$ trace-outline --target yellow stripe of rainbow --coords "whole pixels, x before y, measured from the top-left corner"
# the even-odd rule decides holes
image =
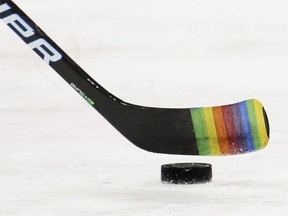
[[[220,148],[218,140],[218,134],[217,136],[216,125],[213,123],[215,122],[213,113],[213,109],[212,107],[208,107],[203,109],[205,120],[207,132],[207,134],[209,138],[209,142],[211,153],[212,155],[216,155],[220,154]]]

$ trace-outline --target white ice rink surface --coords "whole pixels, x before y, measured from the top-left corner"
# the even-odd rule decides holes
[[[258,152],[240,156],[217,157],[174,156],[149,153],[135,147],[121,135],[77,94],[49,67],[36,55],[7,27],[1,21],[0,29],[0,216],[123,216],[127,215],[160,216],[208,216],[212,215],[235,216],[288,216],[288,87],[287,83],[288,61],[288,4],[286,0],[180,0],[90,0],[82,1],[60,0],[38,1],[34,0],[14,1],[81,66],[105,88],[125,101],[148,106],[167,107],[189,107],[226,104],[250,98],[256,98],[263,102],[269,117],[271,129],[271,139],[266,149]],[[160,179],[160,164],[174,162],[207,162],[213,164],[213,180],[210,184],[181,186],[161,184]]]

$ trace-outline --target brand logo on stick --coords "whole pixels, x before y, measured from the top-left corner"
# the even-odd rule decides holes
[[[55,62],[59,61],[62,57],[62,55],[50,44],[43,38],[41,38],[37,37],[35,40],[35,30],[24,20],[17,14],[16,13],[12,13],[2,18],[5,23],[10,27],[27,43],[30,48],[34,50],[37,54],[41,56],[46,63]],[[8,3],[3,3],[5,4],[0,5],[0,15],[10,10],[11,8]],[[26,39],[30,39],[28,43]]]

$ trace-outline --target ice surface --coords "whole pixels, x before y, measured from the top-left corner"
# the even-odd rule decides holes
[[[1,21],[0,26],[0,99],[0,216],[43,216],[66,215],[73,216],[96,215],[158,215],[162,216],[211,215],[238,216],[243,215],[288,216],[288,189],[287,158],[288,128],[287,124],[288,88],[287,84],[288,58],[288,24],[287,1],[245,0],[185,0],[181,1],[165,0],[122,0],[92,0],[80,1],[56,0],[44,1],[28,0],[24,1],[16,0],[20,7],[74,59],[103,86],[117,96],[126,101],[143,105],[165,107],[183,107],[227,104],[250,98],[257,98],[265,105],[271,124],[271,139],[266,149],[247,155],[227,157],[199,157],[152,154],[136,148],[117,132],[11,31]],[[205,162],[213,164],[213,180],[211,184],[185,186],[167,185],[160,182],[160,164],[174,162]]]

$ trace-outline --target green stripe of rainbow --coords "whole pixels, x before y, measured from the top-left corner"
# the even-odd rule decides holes
[[[255,99],[251,99],[235,104],[222,106],[199,108],[194,108],[190,109],[195,136],[196,137],[199,155],[218,155],[241,154],[247,152],[255,151],[263,148],[267,145],[269,138],[269,126],[265,111],[261,103]]]

